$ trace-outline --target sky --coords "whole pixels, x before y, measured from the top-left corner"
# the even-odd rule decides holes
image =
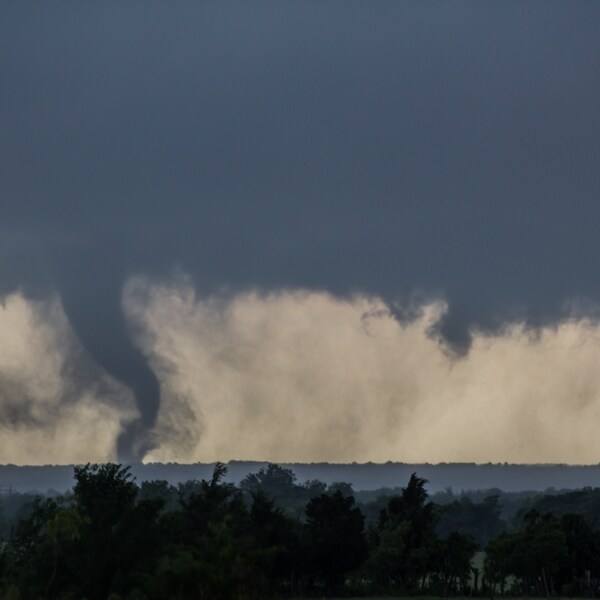
[[[600,405],[596,360],[598,356],[600,160],[600,4],[593,2],[306,1],[300,2],[3,2],[0,9],[0,462],[30,463],[99,460],[256,460],[598,462],[600,447],[592,431]]]

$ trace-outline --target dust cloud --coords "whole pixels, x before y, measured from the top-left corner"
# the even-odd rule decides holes
[[[26,299],[18,292],[3,297],[0,308],[0,462],[19,464],[62,464],[112,460],[116,458],[116,440],[123,427],[137,416],[131,392],[100,371],[85,355],[78,341],[73,334],[57,297],[34,301]]]
[[[597,425],[600,421],[600,324],[581,314],[535,330],[516,321],[493,333],[475,330],[468,354],[455,356],[435,332],[448,307],[441,301],[430,301],[410,310],[411,318],[400,322],[394,315],[400,310],[366,294],[343,298],[317,291],[287,290],[200,296],[189,279],[181,276],[166,283],[142,277],[130,278],[123,292],[123,306],[132,335],[160,382],[160,407],[153,435],[157,443],[143,460],[184,462],[244,459],[279,461],[384,462],[480,462],[597,463],[600,449]],[[0,308],[0,462],[21,464],[64,463],[115,460],[119,436],[137,416],[132,392],[93,363],[71,329],[58,296],[36,301],[15,293],[5,296]]]
[[[473,331],[473,343],[466,357],[455,357],[433,333],[447,307],[442,301],[423,304],[412,321],[401,324],[383,300],[359,295],[346,300],[324,293],[296,290],[262,293],[252,291],[231,296],[198,297],[186,277],[162,285],[141,277],[131,279],[124,290],[124,307],[138,334],[137,340],[161,383],[161,403],[156,429],[157,448],[144,457],[146,461],[204,461],[239,459],[282,461],[531,462],[597,463],[600,447],[596,424],[600,421],[600,326],[588,318],[576,317],[533,331],[521,323],[511,323],[495,334]]]

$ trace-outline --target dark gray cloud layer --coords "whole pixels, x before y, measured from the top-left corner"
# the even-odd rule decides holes
[[[21,285],[33,291],[58,285],[70,321],[93,358],[137,392],[145,426],[152,425],[157,401],[157,382],[130,341],[120,308],[121,284],[130,273],[166,274],[177,264],[192,274],[200,291],[254,286],[324,288],[339,294],[362,289],[390,299],[419,294],[444,296],[451,306],[441,332],[458,346],[468,344],[470,325],[491,327],[517,314],[535,324],[558,318],[567,299],[600,299],[598,223],[600,216],[600,4],[591,2],[306,2],[291,3],[231,2],[28,3],[4,2],[0,8],[0,289],[7,291]],[[120,447],[126,455],[134,437],[130,431]]]

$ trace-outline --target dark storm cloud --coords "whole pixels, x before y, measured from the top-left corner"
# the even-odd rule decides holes
[[[152,425],[157,401],[157,381],[131,343],[120,309],[121,284],[130,273],[164,274],[177,264],[193,275],[199,289],[297,286],[343,293],[361,290],[393,299],[419,293],[446,297],[451,308],[440,332],[458,346],[468,347],[470,325],[492,327],[517,314],[535,325],[557,318],[566,300],[579,297],[595,301],[599,296],[597,223],[600,216],[600,38],[597,34],[600,5],[588,2],[306,2],[290,3],[3,3],[0,9],[0,288],[58,286],[69,319],[94,359],[138,392],[144,426]]]

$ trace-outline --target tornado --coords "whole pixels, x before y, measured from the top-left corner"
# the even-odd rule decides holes
[[[160,393],[158,380],[143,354],[133,343],[130,329],[122,309],[121,298],[124,279],[123,271],[109,261],[87,259],[78,255],[77,260],[63,262],[56,281],[65,313],[74,332],[91,358],[110,375],[128,387],[134,395],[139,417],[125,426],[117,441],[117,455],[120,462],[129,464],[141,462],[146,453],[153,448],[152,433],[158,411]]]

